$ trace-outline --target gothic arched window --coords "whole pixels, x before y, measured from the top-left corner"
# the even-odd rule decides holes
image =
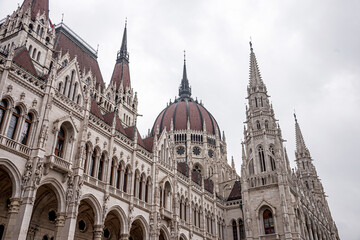
[[[92,177],[95,177],[95,166],[97,155],[97,151],[98,150],[94,149],[93,154],[92,153],[90,164],[90,168],[89,172]]]
[[[275,155],[274,149],[273,146],[270,146],[269,150],[272,155],[269,155],[270,162],[271,166],[271,170],[273,171],[276,170],[276,166],[274,157]]]
[[[32,124],[33,118],[32,114],[30,112],[28,115],[27,113],[25,120],[22,131],[21,130],[21,135],[20,140],[21,144],[27,145],[28,144],[28,140]]]
[[[258,119],[256,122],[257,129],[260,130],[261,128],[260,121]]]
[[[127,192],[128,177],[129,173],[128,167],[125,169],[124,176],[123,191],[126,192]]]
[[[65,81],[63,92],[64,96],[65,95],[67,86],[68,84],[68,76],[66,76]]]
[[[269,127],[269,123],[268,120],[265,120],[265,128],[267,131]]]
[[[6,100],[2,100],[0,103],[0,130],[2,129],[4,121],[4,118],[7,108],[8,105]]]
[[[149,196],[150,184],[150,180],[151,179],[147,178],[145,188],[145,202],[149,202]]]
[[[239,221],[239,225],[240,239],[241,240],[245,239],[245,231],[244,224],[241,218]]]
[[[237,225],[235,220],[233,220],[232,223],[233,236],[233,240],[238,240],[237,229]]]
[[[102,154],[99,162],[98,174],[98,178],[101,182],[103,179],[103,170],[104,166],[105,156],[106,155]]]
[[[139,184],[138,197],[141,201],[142,199],[143,185],[144,180],[144,176],[140,176],[142,177],[139,179]]]
[[[122,166],[120,163],[119,165],[116,172],[116,188],[119,189],[120,189],[121,180],[121,176]]]
[[[89,147],[87,143],[85,146],[85,159],[84,168],[84,172],[87,172],[87,168],[89,156]]]
[[[41,56],[41,52],[39,51],[37,55],[36,61],[40,62],[39,61]]]
[[[262,146],[259,146],[258,151],[259,159],[260,163],[261,171],[262,172],[266,171],[266,167],[264,153]]]
[[[254,163],[252,159],[251,159],[249,163],[249,173],[250,175],[254,174]]]
[[[66,133],[63,127],[60,127],[60,129],[58,133],[56,146],[55,149],[55,155],[62,158],[64,154],[64,149]]]
[[[115,166],[115,159],[113,159],[111,164],[110,179],[110,185],[113,186],[114,182],[113,183],[113,178]]]
[[[270,234],[275,233],[274,223],[273,216],[272,212],[268,209],[263,212],[263,216],[264,228],[265,234]]]
[[[7,133],[7,137],[13,139],[14,139],[15,135],[18,125],[18,121],[20,117],[20,113],[21,111],[19,107],[15,107],[12,114],[10,121],[10,122]]]

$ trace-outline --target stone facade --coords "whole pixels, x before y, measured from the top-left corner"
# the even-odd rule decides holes
[[[306,239],[310,240],[339,239],[336,226],[331,216],[322,185],[317,174],[297,121],[295,122],[297,145],[296,157],[297,169],[291,171],[280,128],[276,121],[265,85],[262,81],[253,49],[250,54],[250,77],[244,134],[241,176],[237,174],[233,160],[231,166],[227,162],[226,140],[215,119],[201,104],[192,98],[184,62],[183,76],[179,90],[179,97],[160,113],[147,137],[143,139],[136,128],[138,97],[131,87],[126,26],[110,83],[106,87],[97,62],[97,53],[64,23],[49,28],[48,0],[25,0],[23,4],[0,24],[0,239],[48,240],[53,239],[133,239],[177,239],[181,240],[200,239]]]

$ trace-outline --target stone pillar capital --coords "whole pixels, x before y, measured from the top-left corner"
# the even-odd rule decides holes
[[[96,240],[100,240],[102,239],[103,231],[103,226],[101,225],[94,225],[93,235],[93,239]]]
[[[121,233],[120,238],[119,240],[128,240],[130,236],[129,234],[122,234]]]
[[[58,212],[57,217],[55,221],[55,226],[58,227],[63,227],[65,224],[65,215],[67,214],[63,213],[59,213]]]
[[[13,214],[11,213],[16,213],[16,215],[19,211],[20,206],[21,202],[21,199],[19,198],[11,198],[10,200],[10,204],[9,208],[8,213]]]

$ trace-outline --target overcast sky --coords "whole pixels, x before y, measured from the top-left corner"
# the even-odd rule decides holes
[[[141,134],[145,135],[157,116],[169,100],[176,96],[182,75],[183,50],[186,50],[188,75],[194,97],[203,100],[204,105],[215,117],[221,129],[225,131],[228,147],[228,160],[233,154],[238,172],[241,164],[241,142],[243,138],[243,124],[245,117],[246,90],[249,73],[249,40],[251,36],[261,72],[281,127],[290,159],[294,167],[295,131],[293,113],[295,108],[305,140],[325,189],[332,214],[339,230],[341,239],[359,240],[360,184],[359,172],[360,166],[359,153],[355,150],[360,147],[360,115],[359,110],[360,94],[360,1],[354,0],[340,1],[327,0],[247,1],[200,1],[188,0],[176,1],[156,0],[108,1],[85,0],[50,0],[50,18],[55,24],[61,22],[61,14],[64,13],[64,22],[94,48],[99,44],[99,62],[104,79],[108,84],[115,63],[116,53],[121,43],[125,18],[128,17],[128,48],[130,55],[130,62],[132,86],[139,96],[139,113],[144,115],[137,121]],[[0,0],[0,18],[4,17],[15,9],[22,0]]]

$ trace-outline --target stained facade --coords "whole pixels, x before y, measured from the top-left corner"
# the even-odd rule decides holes
[[[234,162],[228,165],[226,140],[215,118],[202,104],[192,97],[185,62],[178,97],[160,112],[148,136],[142,138],[136,126],[138,98],[131,85],[126,26],[124,30],[122,45],[118,53],[110,83],[106,86],[97,61],[97,52],[63,23],[49,28],[49,0],[26,0],[0,24],[0,239],[48,240],[53,239],[133,239],[176,239],[180,240],[201,239],[303,239],[312,240],[339,239],[336,226],[332,218],[323,189],[297,121],[295,119],[296,151],[296,170],[291,170],[280,128],[277,124],[252,46],[250,53],[250,78],[248,90],[241,171],[241,176],[236,171]]]

